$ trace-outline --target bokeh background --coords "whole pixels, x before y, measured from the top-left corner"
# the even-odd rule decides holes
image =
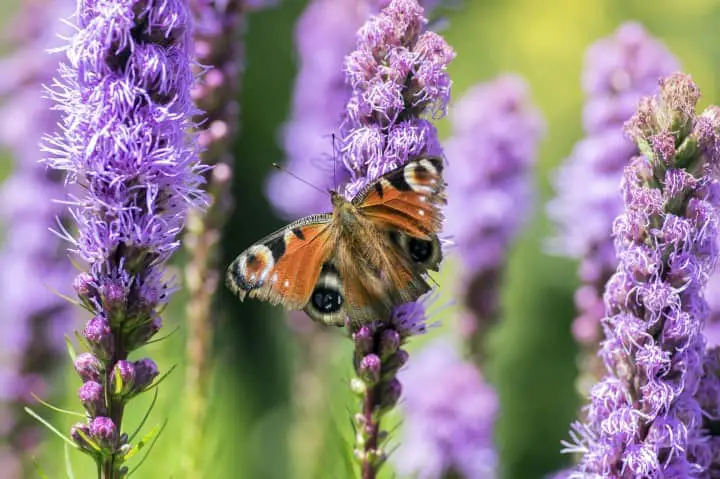
[[[490,331],[485,375],[498,391],[501,405],[495,438],[503,478],[539,478],[562,467],[570,459],[560,454],[560,444],[581,403],[575,389],[577,347],[569,331],[574,312],[572,296],[577,283],[574,263],[545,253],[545,244],[552,230],[543,207],[552,194],[549,177],[583,135],[580,121],[583,98],[579,80],[584,52],[590,43],[613,32],[624,20],[638,20],[674,53],[702,90],[701,107],[718,101],[720,4],[712,0],[583,0],[457,0],[440,7],[442,33],[458,54],[450,68],[456,99],[472,85],[504,72],[515,72],[527,79],[533,99],[546,119],[547,130],[534,176],[538,194],[531,220],[512,250],[502,290],[502,320]],[[351,450],[353,433],[349,417],[356,404],[347,387],[352,371],[350,342],[338,331],[319,332],[297,321],[289,321],[282,311],[257,302],[238,303],[224,288],[217,299],[210,404],[204,436],[193,452],[201,459],[205,478],[353,478]],[[283,224],[272,213],[263,191],[272,162],[282,162],[285,156],[279,144],[279,129],[288,116],[297,64],[292,34],[295,23],[305,6],[304,0],[283,0],[279,5],[248,14],[245,39],[246,65],[241,95],[242,125],[234,150],[237,162],[233,188],[237,206],[221,240],[224,265],[254,241]],[[178,369],[163,383],[150,423],[168,422],[164,433],[135,477],[183,477],[187,453],[183,444],[185,359],[184,292],[178,291],[165,315],[167,331],[179,328],[168,340],[149,346],[147,353],[164,369],[175,363]],[[44,431],[35,458],[49,477],[64,477],[64,443]],[[62,408],[79,409],[75,393],[80,384],[68,360],[62,374],[54,380],[47,396]],[[454,327],[456,309],[450,305],[437,316],[443,324],[410,344],[411,355],[434,337]],[[77,478],[95,477],[91,459],[73,453],[70,459]],[[35,406],[62,431],[68,431],[73,418]],[[150,398],[140,398],[131,408],[126,424],[137,425]],[[3,31],[9,30],[18,2],[2,2]],[[438,278],[440,285],[452,285],[455,258],[451,257]],[[4,151],[0,157],[0,178],[12,170],[12,152]],[[13,328],[13,318],[0,313],[0,329]],[[187,255],[184,251],[173,260],[179,276]],[[438,122],[442,138],[450,131],[445,120]],[[380,477],[395,477],[391,466],[384,469]],[[401,425],[399,412],[388,419]]]

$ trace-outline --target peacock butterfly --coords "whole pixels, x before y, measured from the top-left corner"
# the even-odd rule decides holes
[[[364,323],[389,316],[394,306],[415,300],[431,288],[426,281],[428,269],[437,271],[443,255],[437,234],[441,230],[443,218],[441,207],[446,203],[442,158],[422,157],[410,161],[370,183],[350,201],[334,191],[329,191],[334,211],[302,218],[271,234],[248,248],[231,263],[227,271],[227,286],[243,300],[247,296],[282,305],[289,310],[303,310],[314,320],[327,324],[343,326],[347,317],[351,322]]]

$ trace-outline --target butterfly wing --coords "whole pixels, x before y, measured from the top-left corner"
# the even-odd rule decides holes
[[[241,253],[228,267],[226,279],[227,286],[243,300],[247,296],[267,301],[273,304],[281,304],[291,310],[300,310],[305,307],[318,281],[323,266],[333,251],[331,214],[319,214],[301,219],[273,233]]]
[[[441,208],[446,202],[444,193],[445,185],[442,175],[442,160],[438,158],[420,158],[411,161],[399,168],[388,173],[369,185],[354,198],[352,203],[357,207],[361,222],[368,222],[372,231],[365,234],[367,247],[363,252],[355,251],[343,256],[343,239],[341,239],[337,260],[343,279],[348,315],[353,321],[365,322],[388,317],[393,307],[416,299],[431,289],[425,278],[428,269],[436,270],[442,258],[440,244],[436,233],[441,230],[443,217]],[[358,262],[359,255],[364,260]]]
[[[371,220],[380,228],[389,231],[396,231],[417,238],[432,240],[433,234],[441,230],[443,221],[442,206],[446,204],[445,183],[442,177],[443,163],[441,158],[427,157],[410,161],[404,165],[388,173],[369,185],[352,200],[363,215]]]

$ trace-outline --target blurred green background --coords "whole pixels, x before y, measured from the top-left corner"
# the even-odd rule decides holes
[[[487,377],[496,385],[502,404],[495,437],[504,478],[538,478],[561,467],[567,459],[558,452],[579,404],[574,388],[576,347],[568,329],[573,316],[572,295],[576,284],[574,263],[543,254],[543,243],[551,230],[543,209],[551,193],[548,177],[582,135],[580,120],[583,99],[579,78],[585,49],[593,41],[612,32],[623,20],[638,20],[678,56],[686,72],[691,73],[703,92],[702,106],[717,101],[720,46],[716,25],[720,25],[720,4],[712,0],[584,0],[464,0],[441,10],[449,21],[442,32],[458,54],[450,69],[456,99],[470,86],[507,70],[522,74],[530,84],[533,97],[548,122],[548,133],[542,145],[536,181],[540,193],[533,219],[513,251],[502,299],[504,319],[490,336]],[[202,449],[203,467],[207,478],[349,478],[352,435],[350,416],[356,405],[346,386],[352,372],[350,344],[338,331],[316,334],[291,329],[280,310],[252,301],[241,304],[223,290],[217,300],[215,359],[211,403]],[[249,15],[246,42],[247,62],[242,94],[242,133],[236,144],[237,165],[234,189],[238,206],[222,242],[225,265],[244,248],[282,223],[273,218],[261,189],[274,161],[282,162],[283,154],[277,143],[278,129],[288,114],[296,65],[291,30],[305,3],[299,0],[284,0],[280,6]],[[182,290],[175,296],[165,316],[168,328],[181,327],[170,339],[147,348],[146,354],[156,359],[163,370],[176,363],[179,367],[164,384],[150,422],[169,421],[166,431],[135,478],[184,477],[183,434],[184,328],[184,298]],[[63,444],[49,435],[37,459],[50,478],[63,477]],[[78,410],[75,392],[80,384],[68,362],[62,406]],[[78,479],[95,477],[90,459],[72,453],[71,460]],[[131,429],[139,420],[150,398],[141,398],[131,405],[125,429]],[[453,307],[442,314],[443,324],[414,347],[452,327]],[[59,414],[42,412],[65,432],[73,421]],[[439,279],[451,288],[451,263]],[[11,161],[5,155],[0,168],[6,175]],[[381,477],[393,477],[392,467],[385,467]],[[445,120],[439,124],[443,137],[449,133]],[[175,267],[182,268],[182,254],[176,258]]]

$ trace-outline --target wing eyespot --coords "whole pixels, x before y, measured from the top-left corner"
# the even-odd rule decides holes
[[[325,264],[308,302],[304,309],[313,320],[329,325],[344,326],[346,317],[345,306],[345,298],[341,280],[337,270],[330,264]]]
[[[413,263],[427,269],[438,271],[438,266],[442,259],[442,252],[438,238],[433,234],[429,240],[415,237],[404,234],[397,231],[390,231],[390,240],[399,247],[409,258]]]

